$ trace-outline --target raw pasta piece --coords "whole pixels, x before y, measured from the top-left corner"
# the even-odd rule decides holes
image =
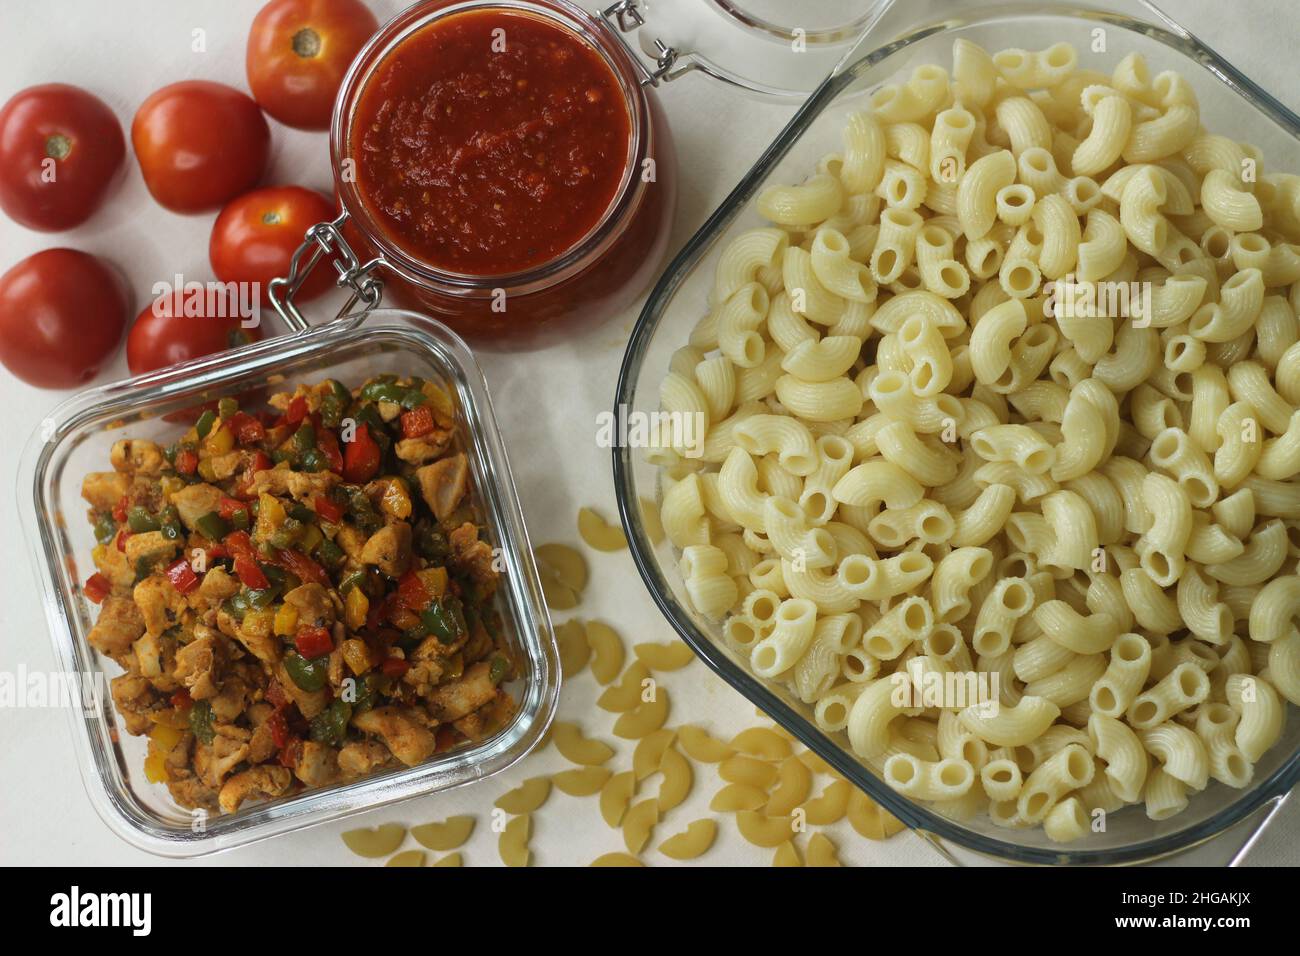
[[[542,775],[528,779],[518,787],[507,792],[497,799],[494,806],[514,816],[529,814],[540,808],[549,796],[551,788],[551,779]]]
[[[385,867],[424,867],[427,854],[424,850],[413,850],[415,849],[401,852],[396,854],[385,863]]]
[[[591,649],[587,640],[585,628],[579,619],[571,619],[555,628],[562,673],[566,679],[577,676],[587,664],[591,656]]]
[[[766,804],[768,797],[766,790],[747,784],[732,783],[719,790],[710,802],[710,809],[716,812],[733,813],[745,810],[758,810]]]
[[[742,754],[737,754],[723,761],[719,766],[719,774],[724,780],[734,783],[743,783],[766,790],[774,784],[779,774],[778,768],[773,764]]]
[[[658,795],[658,808],[661,815],[680,805],[687,798],[693,785],[694,775],[689,761],[674,748],[670,747],[663,753],[659,769],[663,776]]]
[[[604,552],[613,552],[627,548],[626,539],[621,529],[606,522],[604,518],[592,509],[584,507],[578,513],[578,531],[581,538],[593,549]]]
[[[768,848],[775,848],[791,838],[794,831],[791,817],[768,816],[757,811],[744,810],[736,813],[736,824],[743,838],[756,846]]]
[[[708,763],[718,763],[733,755],[735,751],[727,744],[714,738],[701,728],[691,725],[682,725],[677,730],[677,735],[683,749],[692,760]]]
[[[854,830],[861,836],[874,840],[883,840],[905,829],[905,825],[855,787],[849,799],[847,815]]]
[[[395,851],[404,839],[407,831],[403,825],[396,823],[388,823],[378,827],[350,830],[341,834],[343,842],[354,853],[365,858],[375,858],[387,856]]]
[[[476,821],[475,817],[467,815],[452,816],[441,822],[434,822],[413,827],[409,830],[413,838],[423,846],[433,851],[447,851],[457,849],[465,843],[473,832]]]
[[[644,643],[635,645],[633,649],[637,658],[653,671],[671,671],[679,669],[691,663],[695,658],[694,652],[684,642],[676,641],[665,643]]]
[[[806,867],[838,867],[842,865],[837,856],[836,848],[832,841],[822,833],[817,832],[810,837],[805,854]]]
[[[670,709],[670,697],[667,688],[655,685],[650,701],[643,701],[634,709],[620,715],[613,728],[613,734],[624,739],[639,739],[661,728],[666,723]]]
[[[597,706],[612,713],[625,713],[634,709],[640,704],[645,682],[651,676],[647,667],[638,660],[627,668],[618,684],[607,687],[597,700]]]
[[[717,826],[714,820],[706,818],[689,823],[686,830],[667,839],[659,845],[658,850],[671,859],[680,860],[696,859],[708,851],[716,838]]]
[[[845,780],[836,780],[827,786],[822,794],[805,802],[803,806],[806,821],[809,825],[822,826],[834,824],[844,817],[848,809],[851,793],[854,788]]]
[[[443,857],[431,865],[434,867],[451,867],[458,868],[462,866],[463,862],[461,853],[456,852]]]
[[[658,546],[664,540],[665,534],[658,504],[652,500],[642,497],[639,501],[644,526],[648,537],[653,545]]]
[[[621,852],[611,852],[598,857],[589,866],[594,867],[644,867],[644,863],[633,855]]]
[[[633,771],[626,771],[612,776],[601,790],[599,802],[602,817],[610,828],[617,828],[621,824],[630,802],[636,791],[636,779]]]
[[[553,726],[553,737],[555,745],[563,757],[573,763],[585,766],[596,766],[604,764],[613,756],[614,750],[602,741],[585,737],[580,727],[574,723],[562,721],[556,721]]]
[[[566,545],[554,543],[539,546],[535,551],[539,575],[547,605],[553,610],[569,610],[578,605],[588,580],[588,572],[585,559],[579,551]]]
[[[503,863],[509,867],[528,867],[532,854],[528,845],[532,832],[531,815],[514,816],[506,825],[498,838],[498,853]]]
[[[791,755],[791,746],[789,740],[777,733],[773,729],[760,727],[744,730],[730,740],[731,748],[741,753],[767,760],[781,760]]]
[[[796,848],[792,840],[787,840],[778,847],[773,859],[772,867],[802,867],[803,865]]]
[[[778,784],[772,792],[764,810],[771,815],[789,815],[807,800],[811,790],[812,772],[800,761],[794,757],[789,757],[780,763]]]
[[[607,624],[599,621],[588,621],[585,626],[588,643],[593,653],[593,658],[590,665],[592,673],[600,684],[610,684],[624,667],[625,649],[621,638],[615,630]]]
[[[563,771],[553,775],[552,781],[556,787],[569,796],[584,797],[598,794],[613,774],[604,767],[592,766]]]
[[[622,819],[622,828],[625,844],[629,852],[634,855],[640,853],[649,841],[659,818],[657,800],[647,799],[628,808]]]
[[[659,771],[664,754],[672,744],[676,732],[670,728],[662,728],[645,736],[638,742],[633,755],[633,769],[637,779],[642,780]]]

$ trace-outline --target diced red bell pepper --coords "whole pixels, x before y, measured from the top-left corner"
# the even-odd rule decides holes
[[[381,664],[381,670],[384,675],[391,678],[398,678],[405,674],[410,667],[409,662],[402,658],[393,657],[389,657]]]
[[[328,629],[318,626],[307,626],[299,629],[295,636],[295,645],[298,651],[304,658],[311,659],[320,657],[331,652],[334,648],[332,636]]]
[[[400,579],[398,587],[398,600],[401,605],[410,610],[418,613],[426,609],[432,600],[432,596],[415,571],[411,569]]]
[[[124,528],[119,530],[115,540],[115,547],[121,552],[125,552],[126,548],[125,549],[126,539],[132,534],[126,529]]]
[[[272,679],[268,683],[265,695],[268,702],[279,711],[287,707],[292,703],[291,699],[277,680]]]
[[[126,522],[127,518],[127,512],[129,505],[129,500],[127,495],[123,495],[112,510],[112,514],[115,521],[122,523]]]
[[[238,554],[235,559],[234,568],[236,575],[243,585],[253,590],[263,590],[269,587],[270,583],[265,574],[254,559],[251,554]]]
[[[87,598],[94,603],[99,604],[111,593],[111,584],[103,574],[96,572],[89,577],[85,584],[83,589]]]
[[[237,442],[241,445],[253,444],[266,438],[266,428],[259,420],[242,411],[236,413],[231,419],[229,423],[236,436]]]
[[[343,477],[348,483],[359,484],[367,482],[378,472],[381,462],[381,455],[379,447],[370,434],[368,426],[364,423],[359,423],[355,430],[352,441],[345,443]]]
[[[330,471],[341,475],[344,470],[344,459],[337,436],[330,428],[317,427],[317,442],[320,453],[325,457]]]
[[[267,724],[273,740],[274,745],[278,748],[282,748],[290,741],[290,734],[287,722],[282,711],[277,709],[267,718]]]
[[[249,534],[245,531],[237,530],[226,535],[222,543],[230,555],[237,557],[244,555],[253,557],[255,553]]]
[[[321,565],[300,551],[291,549],[278,551],[277,556],[277,563],[283,568],[296,576],[304,583],[313,582],[328,588],[332,585],[328,575]]]
[[[186,689],[182,688],[171,695],[170,702],[173,707],[180,710],[184,710],[189,708],[193,705],[193,701],[189,693]]]
[[[397,596],[396,592],[391,592],[379,601],[372,601],[367,612],[367,628],[373,630],[389,620],[389,616],[396,601]]]
[[[431,407],[425,403],[405,412],[401,416],[402,433],[405,439],[419,438],[433,431],[435,427],[435,423]]]
[[[233,494],[237,497],[244,499],[252,499],[258,497],[253,490],[254,479],[257,472],[270,469],[273,464],[269,456],[259,449],[252,456],[245,468],[237,479]]]
[[[318,496],[314,502],[314,509],[321,518],[331,523],[337,524],[341,522],[344,514],[344,507],[323,496]]]
[[[177,454],[175,460],[175,466],[177,471],[182,474],[194,474],[197,469],[198,463],[198,456],[193,450],[187,449],[182,449]]]
[[[218,513],[220,517],[227,521],[233,520],[238,512],[242,512],[247,513],[248,507],[246,503],[233,498],[223,496],[219,502]]]
[[[308,407],[304,397],[299,396],[292,399],[284,415],[284,423],[291,425],[296,425],[301,422],[308,412]]]
[[[177,591],[182,594],[187,594],[199,585],[200,579],[186,559],[182,558],[167,567],[166,572],[167,576]]]
[[[295,736],[289,739],[281,749],[279,755],[279,761],[280,765],[291,769],[296,767],[300,761],[303,743],[301,739]]]

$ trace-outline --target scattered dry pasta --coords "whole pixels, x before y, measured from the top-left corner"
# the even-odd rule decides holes
[[[494,806],[513,816],[530,814],[540,808],[549,796],[552,782],[548,777],[540,776],[528,779],[519,786],[507,792],[497,799]]]
[[[553,741],[557,749],[566,760],[584,766],[596,766],[606,763],[614,754],[613,748],[601,741],[585,737],[580,727],[572,722],[562,721],[555,721],[552,728]]]
[[[473,816],[461,815],[448,818],[441,822],[433,822],[412,827],[410,831],[412,837],[420,844],[428,849],[441,852],[453,850],[463,846],[473,832],[476,822]]]
[[[608,523],[600,514],[590,508],[584,507],[578,513],[577,527],[580,537],[593,549],[604,552],[611,552],[626,549],[627,545],[626,539],[621,529]]]
[[[532,832],[531,815],[515,816],[506,824],[498,839],[498,852],[501,860],[507,867],[527,867],[531,860],[531,851],[528,845]]]
[[[407,832],[405,827],[396,823],[390,823],[373,828],[351,830],[341,834],[343,842],[353,853],[366,858],[376,858],[386,856],[392,853],[401,845]]]
[[[717,827],[715,820],[705,818],[689,823],[686,830],[667,839],[657,847],[660,852],[672,859],[679,860],[687,860],[699,858],[710,849],[716,837]]]

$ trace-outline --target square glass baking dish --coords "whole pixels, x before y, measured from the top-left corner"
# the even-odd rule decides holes
[[[236,846],[417,795],[427,795],[480,780],[511,766],[540,742],[555,712],[560,678],[555,642],[510,470],[481,371],[465,344],[445,326],[415,313],[379,309],[88,391],[59,406],[30,437],[20,462],[18,501],[59,670],[65,674],[88,675],[96,694],[71,712],[76,760],[96,811],[117,834],[142,849],[164,856],[196,856]],[[203,819],[173,803],[165,787],[147,782],[143,770],[147,739],[120,732],[106,682],[119,668],[95,652],[85,640],[96,615],[81,586],[94,569],[89,557],[95,543],[79,488],[86,472],[107,470],[111,443],[126,436],[171,441],[185,426],[161,417],[223,397],[263,393],[330,376],[351,384],[381,373],[415,374],[444,385],[456,397],[459,440],[471,464],[475,502],[482,512],[490,544],[501,552],[505,567],[498,601],[522,674],[507,686],[519,705],[513,721],[482,742],[446,752],[419,766],[392,770],[348,784],[248,806],[231,815],[209,814]]]
[[[1189,78],[1199,98],[1206,128],[1256,144],[1273,171],[1300,172],[1300,119],[1156,7],[1140,0],[1106,3],[990,3],[977,0],[896,0],[884,6],[849,52],[676,257],[651,294],[633,332],[620,374],[614,407],[633,414],[658,411],[658,390],[674,350],[682,346],[703,312],[719,254],[736,233],[764,224],[753,207],[754,196],[767,185],[802,182],[824,154],[840,149],[844,117],[874,89],[930,62],[950,69],[952,41],[964,37],[992,51],[1009,47],[1040,49],[1065,40],[1080,50],[1080,65],[1110,70],[1128,52],[1142,53],[1153,72],[1174,68]],[[719,675],[955,863],[980,863],[998,860],[1030,864],[1125,864],[1149,861],[1179,853],[1229,830],[1232,850],[1216,862],[1235,861],[1300,779],[1300,715],[1292,705],[1283,738],[1259,762],[1252,785],[1240,792],[1216,783],[1192,797],[1188,810],[1162,822],[1151,822],[1138,807],[1111,814],[1107,831],[1070,845],[1053,844],[1039,829],[1003,830],[982,817],[958,822],[901,796],[882,781],[879,766],[865,764],[850,751],[845,733],[826,734],[813,723],[811,709],[775,683],[756,677],[723,639],[720,626],[690,608],[670,543],[653,544],[644,525],[638,499],[657,499],[656,469],[634,448],[613,449],[613,472],[622,521],[638,568],[655,601],[676,630]],[[1089,54],[1100,37],[1106,51]]]

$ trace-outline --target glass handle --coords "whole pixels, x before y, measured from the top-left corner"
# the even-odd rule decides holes
[[[378,258],[362,263],[342,234],[349,217],[347,212],[342,212],[335,220],[316,224],[307,231],[303,242],[292,255],[287,276],[274,279],[268,285],[268,296],[277,312],[293,332],[303,331],[310,327],[294,300],[294,296],[320,261],[327,258],[338,274],[335,285],[351,290],[351,296],[335,318],[356,313],[360,317],[378,305],[382,295],[383,281],[374,273],[383,260]],[[363,304],[359,312],[355,308],[358,303]]]
[[[809,97],[807,92],[782,88],[751,80],[721,66],[706,57],[694,52],[680,50],[656,38],[652,41],[639,32],[647,23],[642,0],[619,0],[600,11],[600,15],[628,50],[642,77],[641,86],[657,87],[661,82],[669,82],[692,71],[699,71],[712,78],[747,92],[767,97],[802,103]],[[638,34],[640,51],[625,39],[625,34]],[[655,60],[653,69],[646,65],[642,56]]]

